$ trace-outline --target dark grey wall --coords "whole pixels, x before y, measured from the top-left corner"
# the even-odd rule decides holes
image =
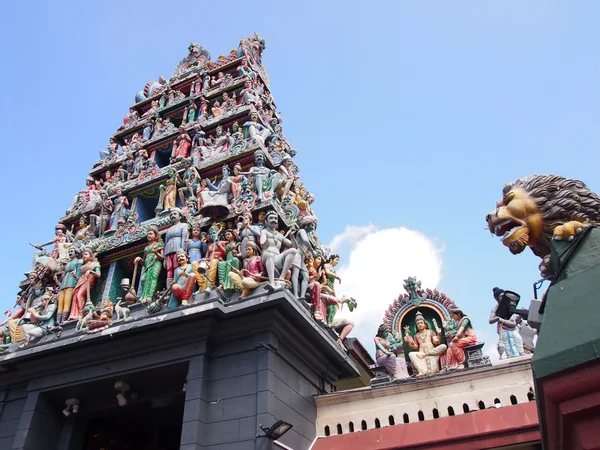
[[[256,438],[260,425],[270,426],[280,419],[292,424],[293,428],[280,441],[296,450],[307,450],[315,436],[316,407],[312,396],[330,390],[331,383],[341,374],[358,373],[332,338],[286,296],[279,293],[283,303],[246,310],[244,315],[186,317],[161,327],[144,327],[122,335],[117,334],[82,346],[59,352],[41,352],[19,364],[12,360],[11,372],[0,378],[0,387],[12,380],[27,378],[28,385],[0,391],[0,449],[58,450],[80,450],[86,427],[85,414],[82,407],[79,415],[65,418],[56,404],[57,394],[61,399],[73,395],[86,395],[82,385],[162,366],[186,362],[188,366],[181,443],[181,450],[265,450],[274,448],[267,438]],[[46,399],[55,398],[51,408]]]

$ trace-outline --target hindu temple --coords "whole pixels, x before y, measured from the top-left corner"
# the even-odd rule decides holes
[[[489,448],[540,449],[542,437],[531,359],[537,330],[525,326],[519,315],[502,309],[513,293],[497,288],[489,321],[498,331],[498,360],[491,362],[466,310],[444,293],[421,285],[417,275],[404,279],[403,292],[391,302],[369,344],[352,337],[353,322],[337,313],[343,308],[360,311],[362,299],[337,295],[339,257],[319,242],[314,196],[301,180],[294,147],[287,141],[262,59],[266,41],[256,34],[242,39],[236,49],[215,59],[199,44],[191,43],[170,77],[147,82],[133,98],[133,104],[89,171],[45,242],[32,243],[34,262],[19,285],[15,305],[0,326],[0,449],[56,450],[235,449],[478,449]]]

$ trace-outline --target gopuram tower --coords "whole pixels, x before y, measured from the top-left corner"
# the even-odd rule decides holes
[[[55,237],[35,246],[35,262],[20,285],[15,309],[1,325],[0,380],[0,449],[54,450],[131,448],[230,449],[234,450],[275,448],[273,439],[289,428],[279,441],[295,449],[308,449],[315,436],[316,408],[313,396],[330,392],[335,381],[360,374],[347,355],[343,341],[353,324],[335,317],[335,310],[347,300],[335,297],[337,258],[319,243],[312,196],[300,179],[294,150],[286,140],[262,62],[265,41],[256,35],[242,39],[237,49],[213,62],[204,47],[192,43],[169,79],[148,82],[138,94],[122,125],[111,138],[55,229]]]

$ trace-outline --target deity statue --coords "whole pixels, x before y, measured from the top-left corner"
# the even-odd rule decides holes
[[[116,187],[116,197],[113,202],[114,208],[111,215],[110,222],[110,229],[114,230],[118,228],[118,224],[121,219],[124,219],[128,212],[129,202],[126,196],[124,195],[121,187]]]
[[[169,210],[176,207],[177,191],[177,184],[183,184],[183,181],[175,170],[169,168],[169,177],[166,182],[164,186],[164,201],[163,210]]]
[[[51,257],[56,260],[66,260],[68,256],[67,254],[69,245],[68,244],[68,239],[66,233],[66,227],[60,223],[55,226],[55,237],[49,241],[43,244],[37,245],[29,243],[32,246],[40,250],[49,245],[54,244],[53,251],[52,249]]]
[[[416,377],[436,374],[440,371],[439,362],[439,358],[447,351],[447,346],[441,343],[441,332],[434,320],[434,325],[436,328],[435,332],[430,329],[421,312],[417,312],[415,318],[415,324],[417,331],[414,338],[410,335],[409,325],[405,327],[405,332],[404,341],[415,351],[409,352],[409,357],[413,366],[417,371]]]
[[[100,190],[99,193],[100,196],[99,209],[95,214],[90,214],[90,224],[92,232],[98,237],[103,237],[104,234],[110,222],[110,218],[114,207],[112,200],[108,196],[105,190]]]
[[[144,113],[142,115],[142,119],[148,118],[153,116],[155,112],[157,112],[160,107],[159,104],[160,103],[156,100],[152,100],[150,109]]]
[[[292,159],[289,155],[285,155],[282,159],[281,163],[279,167],[280,182],[283,189],[281,192],[281,199],[285,198],[288,194],[293,183],[298,178],[293,171],[292,166],[293,168],[294,163]]]
[[[171,288],[171,296],[168,307],[171,311],[179,306],[188,306],[188,301],[192,296],[196,281],[196,277],[193,273],[193,269],[192,265],[188,263],[188,257],[184,249],[179,249],[176,254],[176,257],[178,265],[174,272],[174,279]]]
[[[208,109],[209,107],[207,99],[203,96],[202,98],[201,96],[200,104],[198,112],[198,118],[205,118],[208,114]]]
[[[245,247],[250,243],[257,245],[260,238],[261,232],[261,228],[258,227],[252,224],[252,215],[250,212],[246,212],[241,215],[238,224],[238,234],[241,241],[241,252],[244,256],[246,253]],[[255,248],[256,252],[254,253],[258,253],[258,248]]]
[[[184,128],[180,128],[180,133],[173,143],[172,148],[171,162],[177,161],[189,157],[190,150],[191,144],[191,139],[186,132]]]
[[[204,75],[202,87],[203,91],[208,91],[210,88],[211,79],[210,75],[206,75],[205,77]]]
[[[215,119],[223,114],[223,108],[221,107],[221,103],[217,100],[216,100],[211,108],[212,115]]]
[[[238,299],[243,299],[249,295],[250,291],[258,287],[261,281],[264,270],[261,257],[257,255],[258,249],[255,243],[250,242],[245,245],[245,257],[242,271],[232,267],[228,275],[230,281],[236,290],[241,290],[242,292]]]
[[[187,122],[190,123],[195,121],[196,119],[198,109],[194,101],[195,100],[190,99],[189,105],[187,109]]]
[[[257,76],[255,71],[250,67],[249,66],[245,58],[244,60],[243,58],[242,62],[238,68],[239,75],[242,77],[246,77],[253,81],[256,77]]]
[[[385,367],[386,371],[391,375],[393,381],[397,379],[405,379],[409,378],[405,358],[397,358],[394,350],[401,344],[401,340],[390,336],[389,331],[387,326],[382,324],[378,329],[375,339],[374,339],[376,347],[376,360],[378,365]]]
[[[93,251],[88,248],[84,248],[81,255],[82,259],[82,265],[79,269],[81,276],[75,276],[77,281],[73,293],[73,300],[69,320],[79,320],[83,315],[86,300],[91,301],[90,295],[96,281],[101,275],[101,270],[99,262],[94,257]]]
[[[226,152],[229,146],[229,138],[224,132],[223,128],[219,125],[216,130],[215,135],[211,138],[213,139],[211,155],[209,156],[213,157],[217,156],[221,153]]]
[[[460,308],[449,308],[451,319],[457,322],[457,329],[456,333],[447,335],[448,349],[445,355],[448,368],[455,368],[460,370],[464,369],[465,354],[463,348],[477,343],[477,337],[471,323],[470,319],[464,314]]]
[[[177,252],[185,248],[185,241],[188,237],[188,228],[187,224],[181,222],[183,217],[180,208],[170,208],[169,215],[172,224],[168,229],[165,235],[165,252],[164,250],[167,272],[167,285],[170,287],[172,283],[175,269],[178,267]]]
[[[292,242],[277,231],[278,225],[278,216],[276,212],[272,210],[266,214],[266,228],[261,231],[260,243],[262,250],[262,258],[269,282],[265,287],[268,291],[275,289],[275,271],[279,271],[279,278],[284,280],[289,271],[296,255],[297,250],[292,248]],[[289,247],[281,253],[282,246]]]
[[[261,150],[257,150],[254,154],[254,164],[247,173],[239,172],[243,175],[249,175],[254,183],[259,202],[265,202],[265,193],[269,193],[272,195],[273,191],[277,188],[280,182],[280,176],[276,171],[272,170],[265,166],[266,157],[264,152]]]
[[[338,299],[336,297],[321,293],[321,301],[327,305],[327,325],[336,332],[339,336],[337,340],[338,345],[345,351],[347,350],[343,343],[344,340],[354,327],[354,322],[345,318],[337,318],[335,317],[338,311],[343,305],[343,304],[351,301],[356,302],[352,299],[349,299],[344,296]]]
[[[24,345],[28,345],[36,338],[40,338],[48,333],[49,329],[53,328],[55,324],[54,316],[57,308],[56,303],[56,298],[52,293],[48,292],[43,294],[42,298],[40,310],[33,307],[29,309],[29,316],[31,321],[22,325],[22,330],[25,340]]]
[[[240,93],[242,100],[242,104],[254,104],[257,109],[260,109],[262,102],[258,94],[256,93],[251,80],[246,80],[244,83],[244,89]]]
[[[259,211],[257,217],[257,222],[253,224],[262,230],[266,228],[265,219],[266,214],[265,211]]]
[[[241,269],[241,263],[239,258],[243,255],[240,254],[240,246],[239,242],[236,242],[233,230],[227,229],[225,232],[225,247],[226,256],[225,260],[218,263],[218,272],[221,289],[226,290],[234,290],[234,285],[229,277],[229,273],[233,270],[237,270]]]
[[[204,258],[207,252],[207,242],[206,233],[202,233],[201,230],[200,223],[194,222],[191,227],[191,239],[186,239],[185,244],[185,248],[189,256],[189,260],[192,264],[199,261]]]
[[[66,230],[67,237],[69,238],[74,245],[79,245],[83,244],[89,240],[92,233],[91,226],[87,224],[87,220],[85,216],[81,216],[79,222],[79,226],[76,232],[74,234],[72,231]]]
[[[492,324],[497,323],[497,332],[499,336],[497,347],[501,360],[504,354],[509,358],[520,356],[524,355],[523,342],[522,338],[517,329],[517,320],[518,316],[514,313],[509,320],[501,318],[496,315],[498,304],[491,311],[489,319],[489,323]],[[494,297],[499,304],[501,296],[504,292],[501,288],[493,288]]]
[[[226,242],[220,240],[220,235],[224,227],[223,222],[216,222],[211,225],[208,236],[209,243],[206,255],[206,261],[208,266],[207,275],[206,275],[211,287],[215,286],[217,282],[218,271],[219,263],[225,261],[227,254],[225,247]]]
[[[261,144],[265,145],[267,138],[271,135],[271,131],[266,127],[259,122],[259,117],[256,111],[251,111],[249,115],[249,120],[242,125],[247,130],[247,134],[249,138],[258,140]]]
[[[109,138],[109,143],[106,147],[106,150],[100,150],[99,155],[100,153],[100,159],[109,161],[117,157],[118,153],[118,145],[117,141],[113,138]]]
[[[64,264],[64,274],[59,289],[57,323],[60,324],[68,320],[70,314],[74,289],[77,284],[77,280],[81,275],[81,267],[83,263],[78,257],[77,251],[75,247],[70,247],[68,253],[69,257],[69,261]]]
[[[142,135],[144,140],[150,140],[152,137],[154,126],[153,128],[153,124],[149,119],[145,124],[143,128]]]
[[[229,114],[233,114],[235,111],[237,107],[235,92],[231,95],[233,96],[231,98],[228,93],[224,92],[222,96],[222,100],[221,107],[222,113]]]
[[[164,259],[164,245],[160,237],[157,225],[152,225],[147,233],[148,245],[145,247],[143,259],[139,256],[135,258],[134,263],[136,266],[141,262],[144,268],[141,278],[141,289],[140,302],[151,302],[155,295],[160,274],[161,273]]]

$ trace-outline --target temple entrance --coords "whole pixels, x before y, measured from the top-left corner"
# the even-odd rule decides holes
[[[172,403],[167,405],[138,404],[122,408],[118,406],[97,415],[90,416],[84,445],[81,450],[178,450],[180,445],[182,421],[185,395],[181,393],[177,398],[172,398]]]

